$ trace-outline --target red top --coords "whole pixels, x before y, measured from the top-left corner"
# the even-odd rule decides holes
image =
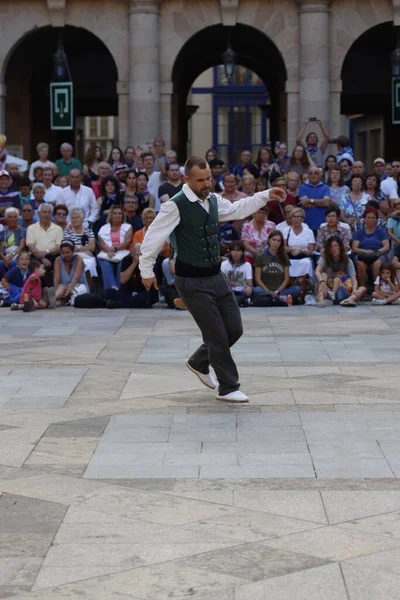
[[[38,303],[42,298],[42,286],[41,281],[39,276],[35,274],[31,274],[26,280],[21,293],[20,300],[20,304],[24,304],[24,297],[27,292],[29,298],[33,298]]]

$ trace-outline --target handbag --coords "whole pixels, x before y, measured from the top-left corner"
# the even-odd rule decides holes
[[[379,254],[375,253],[374,254],[358,255],[356,259],[368,265],[372,265],[374,262],[378,260],[379,256]]]
[[[295,256],[290,255],[289,258],[292,260],[299,260],[305,258],[310,258],[310,256],[304,253],[301,253]],[[290,226],[286,240],[286,245],[289,246],[289,242],[290,234],[292,230],[292,229]]]

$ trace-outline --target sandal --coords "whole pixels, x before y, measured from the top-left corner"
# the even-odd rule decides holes
[[[325,302],[321,302],[321,301],[316,304],[317,308],[325,308]]]
[[[355,307],[357,306],[357,302],[351,299],[352,298],[347,298],[340,302],[341,307],[342,306],[347,307]]]

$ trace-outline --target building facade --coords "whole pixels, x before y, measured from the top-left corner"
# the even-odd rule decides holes
[[[345,133],[343,115],[351,116],[353,141],[367,155],[374,150],[394,154],[398,131],[391,123],[391,54],[396,47],[397,27],[400,23],[400,0],[196,0],[35,0],[2,0],[0,7],[0,127],[13,147],[22,147],[25,157],[32,158],[36,142],[48,140],[55,153],[58,142],[67,140],[79,145],[85,137],[85,117],[116,116],[115,142],[123,148],[130,144],[143,144],[160,135],[183,156],[195,129],[190,123],[193,107],[190,95],[195,82],[203,73],[221,64],[221,56],[229,44],[236,52],[236,63],[257,74],[268,92],[268,134],[271,140],[285,140],[292,147],[303,119],[309,115],[323,119],[331,136]],[[48,84],[52,76],[54,54],[60,39],[65,47],[74,86],[75,125],[74,132],[50,132]]]

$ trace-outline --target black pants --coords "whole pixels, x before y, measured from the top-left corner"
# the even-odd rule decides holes
[[[214,368],[219,384],[219,395],[225,395],[239,389],[238,373],[236,365],[231,355],[230,347],[236,343],[243,333],[243,329],[239,307],[236,299],[224,275],[220,273],[214,276],[202,278],[195,278],[175,276],[175,284],[178,292],[200,329],[204,342],[189,359],[190,365],[201,373],[208,374],[210,364]]]

